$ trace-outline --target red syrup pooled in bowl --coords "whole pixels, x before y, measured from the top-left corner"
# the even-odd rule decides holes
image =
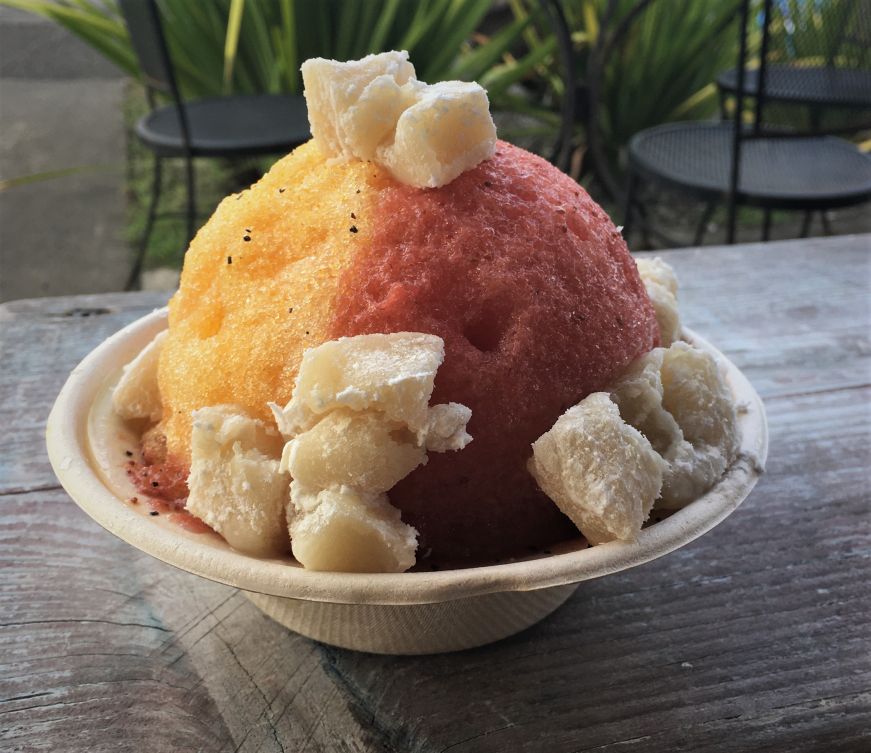
[[[184,470],[171,464],[159,465],[148,465],[131,459],[126,462],[126,471],[128,476],[142,495],[130,498],[130,504],[143,504],[148,506],[150,516],[166,515],[169,520],[188,532],[200,534],[214,532],[208,525],[185,510],[185,505],[188,492]]]

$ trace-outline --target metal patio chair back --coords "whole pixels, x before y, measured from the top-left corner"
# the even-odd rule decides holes
[[[758,67],[746,66],[742,95],[756,105],[754,128],[777,135],[785,130],[803,134],[852,133],[871,127],[871,0],[833,0],[823,8],[830,18],[828,23],[823,23],[815,6],[810,3],[774,3],[767,7]],[[720,101],[721,117],[726,120],[729,105],[735,102],[739,69],[737,67],[721,73],[716,80]]]
[[[198,157],[223,157],[234,158],[286,152],[307,140],[310,134],[304,97],[291,95],[236,95],[185,101],[180,92],[156,0],[118,0],[138,60],[151,111],[136,123],[135,135],[153,154],[152,188],[146,224],[126,286],[130,290],[139,285],[145,253],[155,223],[162,186],[162,161],[167,158],[184,159],[187,195],[186,220],[186,246],[193,239],[197,217],[193,160]],[[160,105],[159,96],[169,100],[168,104]]]
[[[871,199],[871,159],[850,142],[833,136],[824,136],[766,121],[769,104],[769,59],[773,0],[764,0],[760,16],[759,67],[752,66],[749,53],[751,9],[757,5],[751,0],[742,0],[739,9],[739,51],[734,88],[735,103],[731,121],[670,123],[643,130],[631,139],[628,151],[629,169],[625,194],[624,234],[631,232],[637,206],[639,182],[662,184],[707,203],[697,229],[695,243],[700,246],[708,222],[717,204],[727,204],[727,243],[735,242],[738,206],[753,206],[764,210],[762,240],[769,239],[772,210],[797,210],[806,213],[801,235],[807,234],[812,213],[863,203]]]

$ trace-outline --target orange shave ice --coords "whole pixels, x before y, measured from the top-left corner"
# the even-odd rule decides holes
[[[295,149],[249,190],[226,198],[192,243],[186,257],[180,288],[169,304],[169,332],[160,357],[159,384],[164,418],[145,438],[146,461],[176,469],[190,464],[191,412],[206,405],[237,404],[254,416],[271,421],[267,402],[287,403],[304,350],[330,339],[368,333],[423,332],[443,337],[446,357],[437,374],[433,403],[461,402],[473,411],[468,431],[475,440],[460,452],[433,455],[389,492],[390,501],[419,532],[419,556],[449,561],[502,557],[578,535],[575,527],[538,488],[526,466],[533,444],[569,406],[614,382],[634,359],[660,344],[655,313],[624,240],[606,214],[579,185],[547,162],[505,142],[498,142],[494,155],[440,188],[423,189],[400,183],[376,163],[357,160],[331,164],[314,141]]]

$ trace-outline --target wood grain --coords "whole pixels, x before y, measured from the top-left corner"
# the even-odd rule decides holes
[[[668,557],[623,573],[587,583],[547,621],[505,642],[459,654],[410,658],[375,657],[326,647],[290,633],[264,617],[238,591],[181,573],[138,552],[96,527],[59,489],[45,457],[42,433],[50,404],[70,370],[98,341],[164,301],[158,294],[134,294],[16,302],[0,307],[0,418],[4,431],[0,470],[0,749],[12,751],[483,751],[866,751],[871,749],[871,578],[871,512],[869,506],[871,443],[871,237],[861,236],[665,253],[681,277],[684,320],[710,339],[744,370],[766,401],[772,436],[767,474],[743,507],[714,531]]]
[[[43,435],[45,423],[54,400],[72,369],[92,348],[126,324],[165,304],[168,296],[162,293],[141,293],[136,295],[120,294],[33,299],[0,304],[0,361],[3,371],[0,381],[0,424],[4,429],[3,460],[0,464],[0,493],[16,489],[26,490],[58,486],[46,458]]]

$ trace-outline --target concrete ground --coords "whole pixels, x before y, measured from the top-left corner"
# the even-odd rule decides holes
[[[71,168],[71,174],[5,186],[0,192],[0,300],[40,296],[119,290],[126,279],[131,254],[122,235],[125,206],[124,184],[125,136],[121,106],[125,81],[121,73],[83,43],[51,22],[0,6],[0,176],[0,180],[8,181]]]

